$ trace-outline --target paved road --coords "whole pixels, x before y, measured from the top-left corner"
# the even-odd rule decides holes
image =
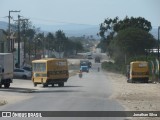
[[[123,111],[124,109],[120,104],[115,101],[109,99],[109,97],[112,93],[112,90],[110,81],[106,75],[102,72],[97,72],[97,68],[101,65],[97,63],[98,64],[93,64],[93,66],[89,73],[83,73],[83,77],[79,79],[78,75],[71,77],[65,85],[65,87],[54,87],[42,88],[42,85],[37,86],[36,88],[32,87],[32,85],[31,81],[27,80],[16,81],[15,79],[15,85],[8,90],[5,91],[5,94],[16,95],[20,94],[24,96],[28,96],[28,98],[24,100],[16,102],[17,103],[10,104],[3,106],[0,107],[0,111],[53,111]],[[41,118],[44,120],[44,119],[51,120],[55,119],[62,120],[94,120],[102,120],[100,119],[107,120],[124,120],[124,118],[102,118],[104,117],[98,118],[94,117],[94,118],[87,117],[75,118],[74,117],[70,118],[65,118],[61,117],[57,118],[53,117],[55,118]],[[26,93],[24,92],[30,90],[34,91],[31,93]],[[24,87],[16,87],[16,85],[20,85],[20,84]],[[27,88],[27,85],[30,85],[30,89]],[[14,119],[17,120],[17,118]]]

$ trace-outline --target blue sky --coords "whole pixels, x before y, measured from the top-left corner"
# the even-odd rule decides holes
[[[113,18],[117,16],[121,19],[123,19],[126,15],[130,17],[132,16],[135,17],[139,17],[139,16],[143,17],[151,22],[153,27],[156,26],[160,26],[160,0],[0,0],[0,21],[8,21],[8,19],[3,17],[8,16],[9,9],[10,10],[21,10],[20,15],[24,16],[26,18],[30,18],[30,22],[31,21],[35,24],[55,24],[68,23],[89,24],[94,25],[98,25],[103,22],[105,18]],[[17,19],[17,13],[12,13],[13,19]]]

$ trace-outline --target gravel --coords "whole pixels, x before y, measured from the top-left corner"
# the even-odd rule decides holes
[[[160,88],[160,84],[158,83],[127,83],[127,80],[125,76],[123,75],[114,73],[106,72],[106,74],[110,79],[112,83],[112,87],[114,92],[113,93],[110,97],[110,99],[116,99],[119,103],[123,105],[126,111],[160,111],[160,96],[159,92]],[[143,117],[135,117],[133,118],[129,118],[129,120],[159,120],[159,118],[157,117],[147,117],[149,118]]]

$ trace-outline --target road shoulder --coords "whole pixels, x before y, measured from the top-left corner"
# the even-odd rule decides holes
[[[112,99],[116,100],[124,107],[126,111],[160,111],[160,96],[159,92],[160,88],[160,84],[148,83],[127,83],[127,80],[125,76],[123,75],[109,72],[105,72],[106,74],[109,78],[112,84],[113,92],[113,93],[110,97],[110,99]],[[139,119],[137,118],[133,118],[131,119],[135,120]],[[158,120],[158,118],[154,118],[154,120]],[[153,120],[150,118],[148,118],[148,120]],[[140,120],[145,118],[139,118],[140,119]],[[145,120],[147,120],[146,117]]]

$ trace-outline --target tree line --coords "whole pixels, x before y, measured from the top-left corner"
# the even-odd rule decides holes
[[[152,49],[157,47],[157,42],[153,36],[148,32],[152,29],[151,22],[150,22],[144,18],[140,17],[134,18],[135,17],[130,17],[130,18],[126,16],[123,20],[121,20],[117,17],[113,18],[114,19],[109,18],[105,19],[103,23],[100,24],[100,30],[99,34],[101,38],[101,41],[97,47],[103,48],[101,49],[109,54],[108,55],[114,59],[115,63],[122,64],[122,63],[126,63],[128,59],[132,57],[136,57],[144,55],[147,55],[147,49]]]
[[[68,38],[62,30],[59,30],[54,33],[48,32],[49,33],[40,32],[40,28],[35,28],[37,27],[33,26],[31,22],[28,22],[25,26],[24,23],[21,23],[21,42],[24,42],[24,46],[25,52],[24,54],[29,54],[29,60],[31,56],[34,56],[34,58],[38,58],[38,55],[40,55],[44,54],[44,51],[50,51],[55,52],[53,51],[60,52],[64,52],[64,57],[67,57],[74,54],[77,54],[77,52],[83,51],[83,46],[81,41],[76,40],[72,40]],[[17,42],[18,42],[17,38],[16,41]],[[16,27],[15,30],[16,32]],[[16,34],[17,36],[17,31]],[[54,55],[53,57],[55,57]]]

